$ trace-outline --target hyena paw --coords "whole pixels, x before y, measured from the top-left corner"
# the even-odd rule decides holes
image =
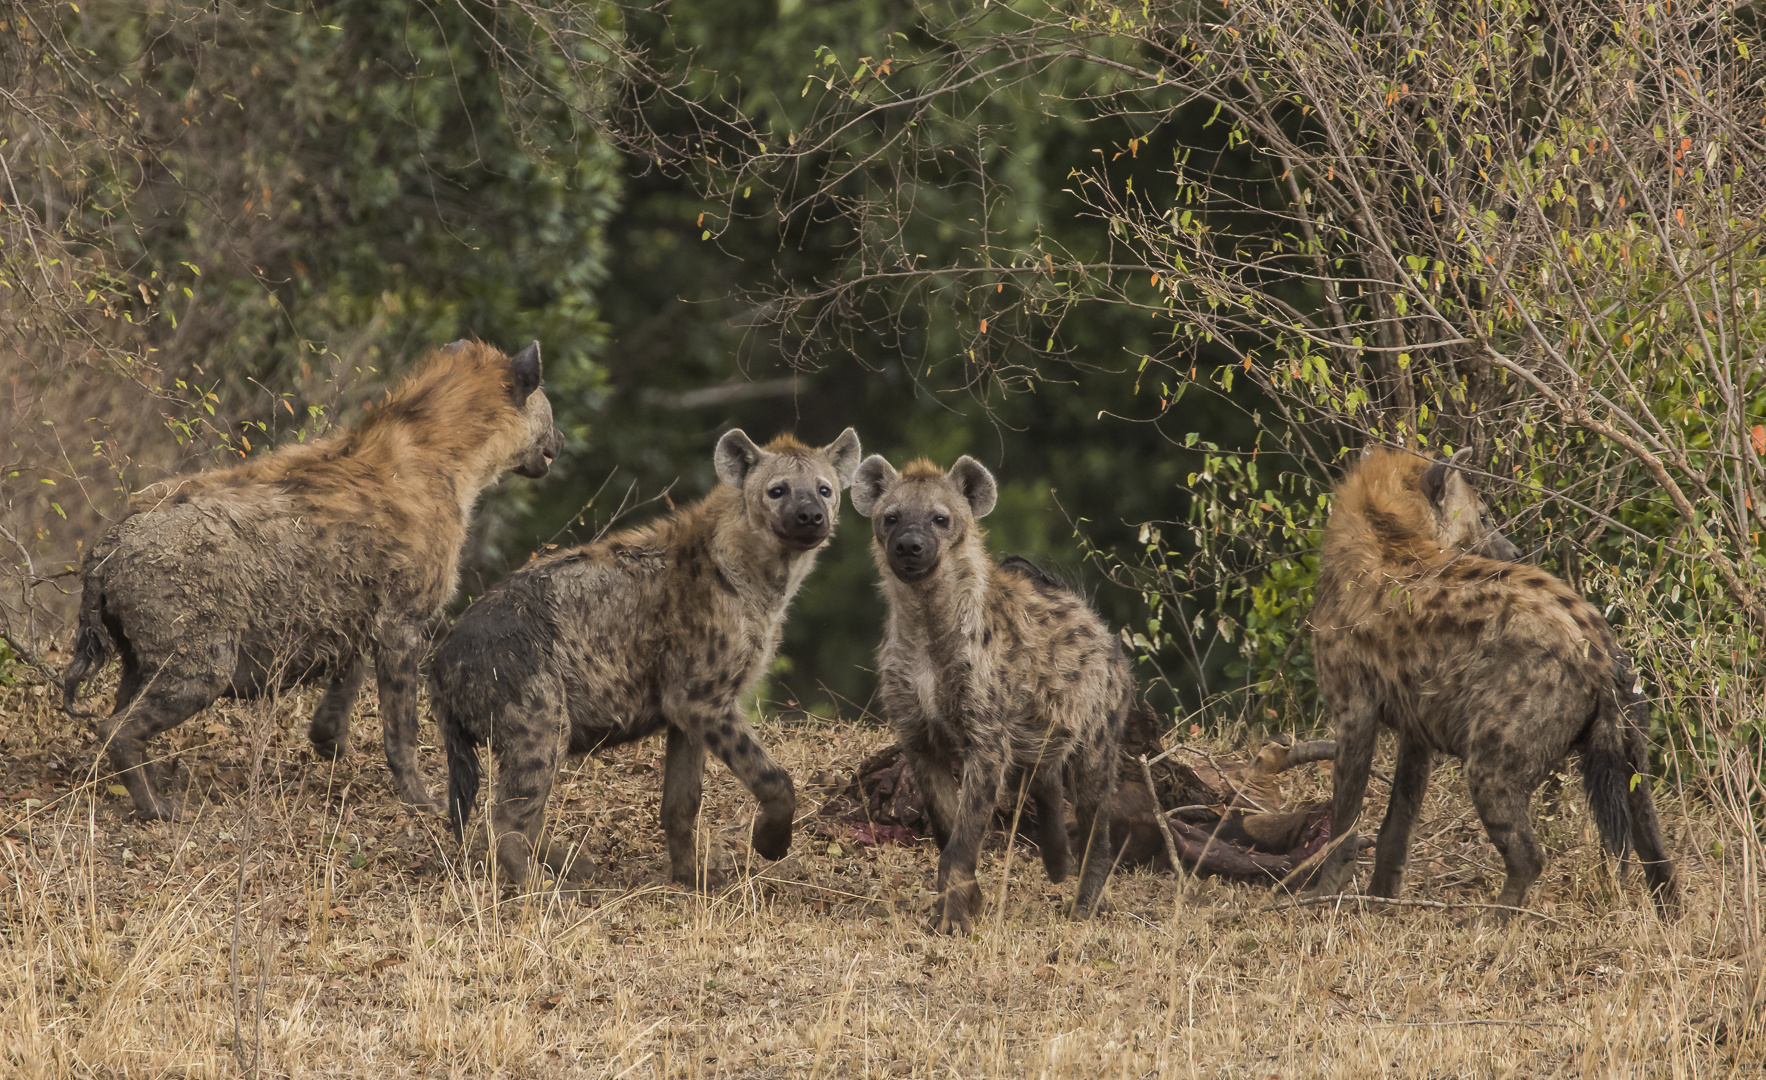
[[[1100,895],[1089,898],[1078,897],[1068,910],[1068,914],[1071,919],[1078,921],[1085,921],[1100,915],[1107,914],[1110,910],[1110,904],[1104,896]]]
[[[716,868],[690,868],[683,871],[676,871],[670,874],[672,881],[690,890],[706,895],[721,894],[728,886],[732,877],[728,871]]]
[[[312,742],[312,748],[316,760],[323,762],[335,762],[343,760],[347,756],[348,750],[347,738],[323,738],[313,737]]]
[[[755,823],[751,838],[752,846],[756,853],[770,861],[775,861],[784,857],[789,851],[792,841],[792,823],[789,817],[779,820],[770,820],[764,816]]]
[[[951,887],[934,904],[934,931],[939,934],[966,936],[972,932],[972,919],[981,906],[981,893],[977,883],[970,881],[966,885]]]
[[[175,823],[185,820],[181,809],[162,799],[155,798],[150,804],[136,807],[137,815],[144,820],[157,820]]]

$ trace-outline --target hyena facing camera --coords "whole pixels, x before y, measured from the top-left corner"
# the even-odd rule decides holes
[[[1026,567],[997,564],[987,551],[978,521],[994,507],[997,486],[985,467],[965,455],[947,473],[926,460],[915,461],[899,474],[879,455],[864,460],[853,483],[853,507],[873,521],[873,548],[889,610],[878,660],[883,706],[921,784],[941,852],[937,873],[936,930],[968,934],[981,902],[975,872],[981,843],[1007,783],[1026,786],[1040,820],[1039,848],[1051,882],[1064,880],[1070,860],[1062,799],[1072,796],[1083,848],[1074,916],[1085,919],[1099,910],[1110,866],[1109,805],[1117,783],[1118,750],[1133,691],[1130,671],[1116,638],[1080,596]]]

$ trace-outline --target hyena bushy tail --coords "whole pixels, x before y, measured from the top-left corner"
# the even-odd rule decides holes
[[[454,839],[466,839],[466,821],[472,820],[472,806],[479,801],[479,747],[491,740],[491,732],[482,730],[468,719],[473,709],[461,708],[461,689],[449,674],[458,674],[447,661],[449,657],[443,645],[443,654],[437,657],[433,673],[431,701],[436,717],[436,727],[442,728],[442,748],[447,754],[447,818],[454,828]]]
[[[71,713],[81,685],[100,670],[113,654],[115,644],[103,620],[103,594],[100,588],[88,588],[83,591],[78,617],[77,631],[73,649],[73,658],[63,673],[64,710]]]
[[[457,840],[464,840],[465,828],[475,804],[481,781],[481,769],[477,750],[488,739],[470,725],[456,709],[449,707],[448,695],[441,687],[438,679],[433,707],[442,735],[448,770],[447,810],[450,823]]]
[[[1581,768],[1583,784],[1603,847],[1615,858],[1623,860],[1631,849],[1631,822],[1629,791],[1633,770],[1647,767],[1647,763],[1632,763],[1625,728],[1627,718],[1621,712],[1616,685],[1612,691],[1599,694],[1597,708],[1581,752]]]

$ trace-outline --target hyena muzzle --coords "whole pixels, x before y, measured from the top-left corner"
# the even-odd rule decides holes
[[[739,704],[770,664],[790,600],[834,531],[840,496],[858,463],[859,441],[850,427],[830,445],[813,450],[784,435],[762,450],[737,429],[724,434],[714,455],[720,484],[705,500],[649,524],[537,562],[499,583],[467,609],[438,651],[433,669],[433,700],[450,761],[449,807],[454,829],[461,839],[480,785],[477,747],[489,741],[496,767],[487,825],[471,842],[491,849],[504,882],[525,885],[537,861],[551,868],[567,890],[594,871],[585,859],[573,862],[545,836],[542,814],[562,758],[667,732],[661,817],[675,882],[710,884],[696,865],[694,838],[706,751],[718,756],[761,804],[752,832],[753,850],[766,859],[782,858],[789,848],[796,803],[792,780],[764,749]]]
[[[1543,868],[1543,855],[1528,818],[1531,794],[1571,750],[1579,751],[1584,784],[1603,845],[1617,858],[1634,848],[1661,912],[1677,910],[1678,886],[1650,793],[1647,734],[1648,708],[1612,631],[1598,609],[1549,573],[1514,561],[1520,553],[1493,525],[1477,491],[1463,471],[1468,450],[1444,462],[1386,449],[1369,449],[1338,485],[1323,548],[1317,598],[1309,616],[1320,688],[1332,711],[1339,744],[1333,781],[1332,844],[1308,892],[1331,895],[1347,884],[1356,848],[1354,835],[1379,727],[1395,730],[1398,750],[1390,804],[1378,836],[1371,894],[1394,897],[1400,888],[1412,825],[1426,789],[1435,752],[1459,756],[1474,805],[1507,870],[1498,905],[1518,907]]]

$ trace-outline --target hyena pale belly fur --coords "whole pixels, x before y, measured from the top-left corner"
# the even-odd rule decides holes
[[[1469,450],[1444,461],[1374,447],[1339,483],[1325,534],[1317,598],[1310,616],[1319,685],[1333,713],[1338,745],[1333,782],[1332,847],[1310,891],[1317,895],[1338,893],[1353,871],[1354,836],[1379,726],[1396,731],[1398,750],[1389,807],[1378,836],[1371,894],[1391,898],[1399,891],[1412,828],[1436,751],[1460,757],[1475,809],[1507,867],[1498,904],[1517,908],[1543,868],[1543,855],[1528,818],[1532,792],[1571,750],[1577,750],[1593,816],[1605,848],[1618,858],[1634,848],[1662,913],[1678,909],[1675,869],[1666,854],[1647,774],[1648,707],[1611,629],[1597,608],[1547,572],[1515,562],[1518,551],[1493,525],[1477,491],[1462,471]]]
[[[459,558],[476,498],[507,469],[529,477],[545,476],[561,443],[543,390],[538,342],[513,358],[488,345],[465,340],[427,354],[393,393],[358,424],[331,436],[275,451],[238,466],[154,485],[154,500],[113,526],[89,551],[82,566],[83,593],[73,660],[63,678],[69,709],[80,686],[115,650],[123,667],[113,714],[101,725],[101,738],[140,815],[173,819],[178,811],[155,790],[144,769],[145,742],[224,696],[253,697],[303,682],[328,683],[308,732],[321,759],[343,754],[353,703],[363,678],[363,653],[371,650],[377,672],[387,758],[400,799],[436,810],[415,764],[419,665],[442,609],[456,590]]]
[[[1006,784],[1026,788],[1041,822],[1038,844],[1050,881],[1064,880],[1070,864],[1062,798],[1071,793],[1079,827],[1081,872],[1073,914],[1085,919],[1099,910],[1111,863],[1108,808],[1116,786],[1118,748],[1133,694],[1130,670],[1114,635],[1082,598],[1045,577],[994,563],[977,522],[994,508],[997,486],[985,467],[965,455],[947,472],[922,459],[898,474],[880,455],[864,460],[853,483],[853,507],[873,522],[873,550],[889,609],[878,661],[883,706],[921,784],[939,847],[935,928],[942,933],[968,933],[981,903],[975,872],[981,843]]]
[[[550,867],[567,890],[593,868],[572,864],[543,835],[543,813],[562,753],[581,754],[667,731],[661,815],[674,881],[699,885],[693,841],[707,749],[721,759],[761,805],[751,838],[758,854],[776,860],[788,851],[796,803],[792,780],[760,744],[739,703],[772,661],[789,603],[834,531],[841,490],[849,485],[860,454],[859,440],[850,427],[828,446],[813,450],[784,435],[760,449],[739,429],[724,434],[713,457],[721,484],[705,499],[655,522],[537,562],[497,584],[466,611],[436,653],[431,694],[450,762],[449,810],[461,840],[480,784],[477,747],[489,741],[496,764],[487,837],[481,831],[472,844],[493,841],[497,868],[509,884],[525,885],[537,859]]]

